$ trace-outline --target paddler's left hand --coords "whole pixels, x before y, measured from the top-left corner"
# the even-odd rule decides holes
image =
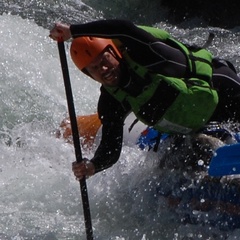
[[[66,24],[60,23],[56,23],[54,27],[50,31],[49,37],[53,39],[53,40],[60,41],[66,41],[71,38],[71,35],[70,26]]]
[[[95,169],[94,164],[90,161],[88,159],[84,158],[80,163],[78,162],[73,162],[72,165],[72,170],[77,180],[81,180],[84,176],[87,178],[95,174]]]

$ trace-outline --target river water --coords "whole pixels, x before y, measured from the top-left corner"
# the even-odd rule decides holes
[[[49,30],[56,21],[75,22],[85,22],[104,17],[104,13],[98,10],[97,2],[91,2],[91,6],[78,0],[19,1],[14,0],[0,2],[0,30],[1,36],[0,47],[1,51],[0,60],[0,164],[0,239],[25,240],[45,240],[86,239],[79,184],[74,178],[71,171],[71,162],[75,161],[73,146],[54,136],[54,131],[59,125],[62,119],[67,116],[67,107],[64,87],[56,43],[48,37]],[[166,199],[157,195],[155,191],[161,181],[158,166],[158,159],[156,155],[139,150],[135,147],[125,145],[118,163],[108,170],[100,173],[87,180],[94,236],[95,239],[110,240],[219,239],[240,239],[239,229],[228,231],[206,224],[188,224],[181,221],[181,215],[178,210],[171,209],[167,207]],[[209,26],[201,27],[198,20],[194,19],[184,25],[175,26],[167,23],[164,19],[151,25],[166,29],[179,39],[187,43],[204,44],[209,32],[214,32],[216,36],[209,48],[215,55],[229,59],[239,68],[240,45],[239,40],[239,29],[235,28],[230,30],[215,28]],[[67,51],[68,62],[73,91],[76,113],[81,115],[95,112],[99,91],[99,85],[90,80],[76,69],[72,63]],[[89,157],[93,156],[93,151],[83,151],[84,156]],[[140,16],[133,19],[136,23],[144,21]],[[126,12],[131,1],[124,1]],[[68,42],[65,49],[69,49]]]

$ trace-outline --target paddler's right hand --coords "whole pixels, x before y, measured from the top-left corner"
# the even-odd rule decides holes
[[[84,176],[87,178],[95,174],[95,169],[94,164],[90,161],[88,159],[84,158],[80,163],[78,162],[73,162],[72,165],[72,170],[77,180],[81,180]]]
[[[60,23],[56,23],[55,25],[50,31],[49,37],[56,41],[65,41],[71,38],[71,35],[70,26],[66,24]]]

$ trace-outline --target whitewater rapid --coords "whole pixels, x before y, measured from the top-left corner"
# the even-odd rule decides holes
[[[24,240],[29,239],[49,240],[62,239],[86,239],[79,184],[71,173],[71,164],[75,159],[73,146],[54,136],[54,131],[59,125],[62,119],[67,116],[67,109],[65,93],[56,43],[48,37],[49,30],[36,24],[33,20],[26,19],[8,14],[2,14],[0,18],[0,32],[2,37],[0,44],[1,53],[0,60],[0,152],[0,239]],[[123,240],[182,239],[236,239],[240,236],[239,229],[232,232],[225,232],[211,226],[192,225],[183,223],[176,212],[168,207],[165,199],[157,195],[156,190],[161,182],[172,185],[177,179],[174,175],[166,177],[164,181],[160,177],[164,175],[158,168],[158,158],[155,154],[140,150],[135,146],[124,146],[119,162],[111,168],[92,177],[87,180],[92,218],[93,228],[95,239]],[[202,44],[205,40],[210,29],[219,35],[211,47],[214,53],[229,57],[235,64],[239,64],[239,42],[237,33],[215,28],[211,29],[198,28],[192,29],[182,29],[163,23],[157,23],[158,27],[164,27],[182,40]],[[70,59],[67,51],[69,68],[73,91],[76,113],[81,115],[95,112],[99,91],[99,85],[90,80],[76,69]],[[89,157],[93,156],[93,151],[85,151],[84,156]],[[66,50],[68,50],[70,43],[66,43]]]

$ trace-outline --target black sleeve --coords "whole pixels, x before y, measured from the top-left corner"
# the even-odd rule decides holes
[[[129,111],[128,107],[126,108],[120,103],[117,101],[102,87],[101,89],[101,93],[98,105],[98,113],[102,123],[102,138],[100,144],[97,149],[94,156],[91,160],[95,167],[95,172],[98,172],[110,167],[119,159],[122,147],[123,133],[123,127],[124,121]]]
[[[130,21],[126,20],[110,19],[112,20],[101,20],[87,23],[83,24],[74,24],[70,26],[70,30],[73,38],[75,38],[81,36],[90,36],[103,38],[118,39],[123,43],[128,46],[128,45],[136,42],[137,41],[141,43],[142,44],[147,44],[150,42],[156,41],[156,38],[142,29],[138,27]]]

